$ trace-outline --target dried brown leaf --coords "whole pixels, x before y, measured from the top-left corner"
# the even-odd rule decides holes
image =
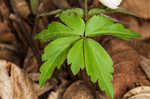
[[[34,92],[34,88],[33,84],[35,84],[29,79],[27,74],[25,73],[18,67],[16,65],[6,61],[2,60],[0,62],[0,76],[1,74],[0,81],[0,95],[2,98],[3,99],[36,99],[38,98],[35,91]]]
[[[4,61],[0,60],[0,97],[3,99],[13,99],[13,92],[12,83],[10,78],[6,67],[7,63],[8,62]]]

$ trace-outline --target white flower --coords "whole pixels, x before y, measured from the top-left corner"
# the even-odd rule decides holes
[[[123,0],[99,0],[102,4],[108,7],[113,9],[117,9],[120,4],[122,1]]]

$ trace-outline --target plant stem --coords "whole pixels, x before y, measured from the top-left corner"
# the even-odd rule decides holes
[[[88,18],[88,2],[89,1],[85,0],[85,20],[89,19]]]
[[[47,13],[43,13],[38,16],[47,16],[54,15],[63,11],[62,9],[58,9]]]

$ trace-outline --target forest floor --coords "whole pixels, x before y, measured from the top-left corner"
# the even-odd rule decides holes
[[[52,11],[57,9],[61,9],[73,7],[84,7],[84,0],[41,0],[39,4],[37,12],[33,13],[29,0],[0,0],[0,98],[3,99],[109,99],[104,92],[100,91],[98,85],[90,82],[90,78],[86,75],[86,71],[81,71],[77,76],[73,76],[69,67],[65,62],[60,70],[55,70],[52,78],[46,82],[46,83],[41,89],[38,83],[40,73],[39,69],[41,62],[41,55],[46,44],[47,43],[41,43],[37,40],[34,40],[34,36],[42,30],[45,29],[52,20],[57,20],[57,18],[50,16],[45,16],[39,17],[40,14]],[[139,17],[136,17],[119,13],[113,13],[107,14],[114,18],[124,25],[128,28],[136,32],[140,33],[143,37],[137,39],[133,39],[129,41],[122,40],[114,37],[108,36],[103,36],[94,38],[100,43],[101,43],[111,56],[114,62],[115,73],[113,73],[114,81],[113,79],[114,91],[114,99],[150,99],[150,19],[150,9],[149,11],[150,1],[148,0],[125,0],[120,6],[139,15]],[[99,4],[97,0],[88,0],[90,5],[96,6]]]

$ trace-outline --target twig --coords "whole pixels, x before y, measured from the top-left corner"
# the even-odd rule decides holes
[[[140,63],[141,68],[142,68],[146,75],[149,81],[150,79],[150,60],[143,56],[141,56],[141,60],[142,59]]]
[[[27,30],[25,28],[24,24],[21,22],[23,22],[21,18],[16,15],[12,14],[10,14],[9,18],[17,23],[20,28],[21,28],[23,37],[24,37],[27,43],[31,48],[38,61],[39,65],[42,63],[40,53],[37,49],[34,43],[33,44],[33,40],[31,34],[27,32]]]

